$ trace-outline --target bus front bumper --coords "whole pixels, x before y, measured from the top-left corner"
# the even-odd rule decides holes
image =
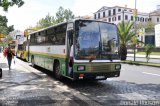
[[[93,73],[75,73],[73,74],[74,80],[88,79],[92,79],[93,81],[93,79],[98,80],[104,80],[111,77],[119,77],[120,75],[120,71],[112,71],[114,72],[109,72],[105,73],[107,72],[103,73],[104,72],[96,73],[91,72]]]

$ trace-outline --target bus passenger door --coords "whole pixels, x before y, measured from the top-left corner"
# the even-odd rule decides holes
[[[67,64],[67,76],[72,77],[73,77],[73,30],[69,30],[68,32],[67,30],[67,58],[68,56],[67,60],[68,58],[67,62],[68,66]]]
[[[29,46],[30,38],[30,34],[27,39],[26,46],[26,59],[29,63],[30,53],[29,47],[30,45]]]

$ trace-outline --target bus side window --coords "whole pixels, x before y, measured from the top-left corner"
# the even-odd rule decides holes
[[[52,44],[56,44],[56,36],[54,35],[52,35],[51,41],[52,39]]]
[[[35,42],[35,34],[32,34],[30,38],[30,41],[33,45]]]
[[[65,33],[63,32],[59,35],[61,36],[59,40],[59,44],[61,45],[65,45]]]
[[[71,47],[73,44],[73,31],[69,31],[68,33],[69,37],[68,35],[69,39],[69,46]]]
[[[66,25],[61,25],[63,26],[58,26],[56,32],[57,37],[56,35],[57,39],[55,40],[58,42],[55,42],[59,45],[65,45],[65,41],[66,31]]]
[[[46,31],[47,36],[47,40],[46,43],[51,44],[55,44],[55,42],[53,40],[55,33],[54,35],[55,31],[55,28],[54,27],[49,29]]]

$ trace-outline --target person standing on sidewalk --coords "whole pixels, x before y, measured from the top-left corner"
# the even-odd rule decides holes
[[[7,50],[6,53],[8,63],[9,69],[10,71],[11,68],[12,58],[14,58],[14,55],[12,51],[11,50],[10,45],[9,45]]]

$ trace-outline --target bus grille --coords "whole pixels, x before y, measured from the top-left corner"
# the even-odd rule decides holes
[[[87,70],[85,71],[96,71],[103,72],[101,71],[105,72],[108,72],[112,70],[113,72],[115,70],[114,67],[116,65],[112,64],[90,64],[86,66]]]

